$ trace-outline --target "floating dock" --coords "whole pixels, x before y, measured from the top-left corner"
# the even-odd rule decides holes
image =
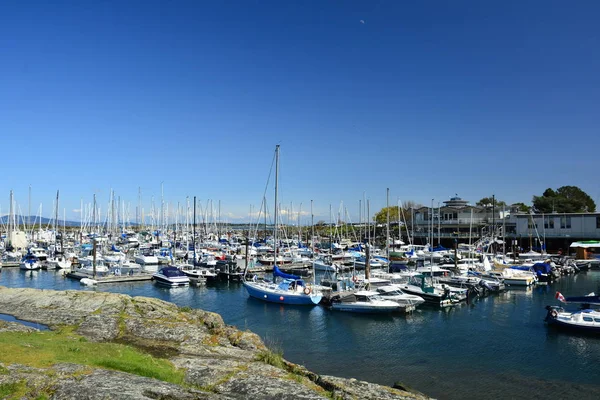
[[[95,280],[98,284],[111,283],[123,283],[127,282],[150,281],[152,278],[152,274],[147,273],[143,273],[131,275],[116,275],[96,276],[95,278],[87,274],[79,272],[69,272],[64,275],[68,278],[78,280],[82,279],[87,278]]]

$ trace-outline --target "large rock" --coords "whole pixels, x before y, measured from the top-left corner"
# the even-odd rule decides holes
[[[61,364],[44,371],[22,366],[5,366],[11,373],[0,376],[0,382],[26,382],[31,393],[51,393],[54,399],[84,398],[89,399],[253,399],[316,399],[327,398],[350,399],[422,399],[424,396],[360,381],[318,375],[272,354],[256,334],[225,325],[219,314],[181,307],[158,299],[99,292],[38,290],[34,289],[11,289],[0,287],[0,313],[10,314],[20,319],[45,324],[52,329],[64,325],[74,325],[77,333],[92,341],[112,341],[132,345],[157,357],[168,359],[177,367],[185,370],[186,387],[126,373],[95,368]],[[16,327],[16,323],[0,323],[0,330],[30,329]]]

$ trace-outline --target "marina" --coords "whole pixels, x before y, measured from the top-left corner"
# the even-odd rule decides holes
[[[475,398],[480,391],[493,398],[561,398],[596,399],[600,394],[600,372],[590,366],[600,363],[600,337],[574,335],[547,327],[544,321],[547,305],[559,305],[554,293],[591,293],[600,287],[600,271],[594,270],[564,277],[549,285],[530,287],[512,287],[504,292],[446,308],[418,307],[411,313],[373,314],[337,312],[321,306],[309,307],[267,303],[250,297],[240,282],[222,281],[200,286],[169,288],[148,282],[124,282],[86,287],[56,271],[24,271],[17,268],[5,268],[0,274],[0,285],[10,287],[29,287],[42,289],[107,291],[135,296],[155,297],[183,306],[203,309],[221,314],[226,323],[256,332],[271,346],[281,349],[288,360],[305,365],[320,374],[332,374],[390,385],[398,380],[435,398],[452,399]]]

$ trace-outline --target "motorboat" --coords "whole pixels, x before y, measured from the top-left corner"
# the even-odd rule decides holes
[[[160,269],[152,275],[152,279],[159,284],[165,285],[170,287],[183,286],[189,285],[190,281],[189,277],[182,271],[176,267],[170,266],[160,268]]]
[[[49,257],[46,261],[49,269],[67,269],[71,268],[71,266],[72,262],[65,256],[61,254],[53,257]]]
[[[500,275],[506,285],[513,286],[525,286],[525,287],[533,285],[537,281],[535,276],[532,272],[516,269],[510,268],[506,268],[502,270]]]
[[[419,274],[409,278],[407,282],[399,284],[400,287],[403,292],[419,296],[423,298],[426,303],[443,307],[456,304],[467,298],[467,290],[465,289],[453,288],[447,285],[443,284],[434,285],[430,283],[431,278],[428,278],[423,275]]]
[[[600,334],[600,311],[591,309],[583,309],[578,311],[572,312],[565,311],[562,307],[556,306],[546,306],[547,312],[545,321],[548,325],[563,329],[580,332],[584,332],[596,334]]]
[[[380,296],[378,292],[362,290],[342,296],[332,298],[330,307],[332,310],[359,313],[388,313],[400,311],[406,308],[394,301],[385,299]]]
[[[378,287],[375,291],[384,299],[394,301],[401,305],[407,306],[411,306],[415,307],[425,302],[425,301],[422,297],[412,294],[404,293],[399,285],[392,284],[386,286]]]
[[[477,290],[484,289],[490,292],[498,292],[506,290],[506,286],[500,279],[496,279],[489,277],[486,278],[482,277],[480,273],[473,271],[468,271],[467,275],[457,275],[440,278],[438,278],[438,282],[444,284],[455,287],[464,288],[476,288]]]
[[[205,280],[209,282],[216,280],[218,276],[217,272],[212,268],[208,268],[196,267],[190,264],[185,264],[180,266],[181,271],[190,278],[197,279],[201,279]]]
[[[40,261],[46,261],[46,260],[48,257],[48,255],[45,249],[38,247],[32,247],[28,250]]]
[[[338,273],[342,269],[340,265],[334,262],[330,256],[325,256],[317,257],[313,262],[313,267],[314,271],[321,271],[334,273]]]
[[[135,256],[134,260],[136,264],[140,264],[141,265],[143,269],[147,269],[147,267],[154,267],[158,266],[159,262],[159,261],[158,257],[151,252],[150,251],[146,251]]]

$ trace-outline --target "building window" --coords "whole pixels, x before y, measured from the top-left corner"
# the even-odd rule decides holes
[[[563,229],[570,229],[571,227],[571,217],[564,216],[560,218],[560,228]]]
[[[547,229],[554,229],[554,218],[552,217],[544,217],[544,228]]]
[[[596,219],[596,229],[600,229],[600,217],[597,216]]]

